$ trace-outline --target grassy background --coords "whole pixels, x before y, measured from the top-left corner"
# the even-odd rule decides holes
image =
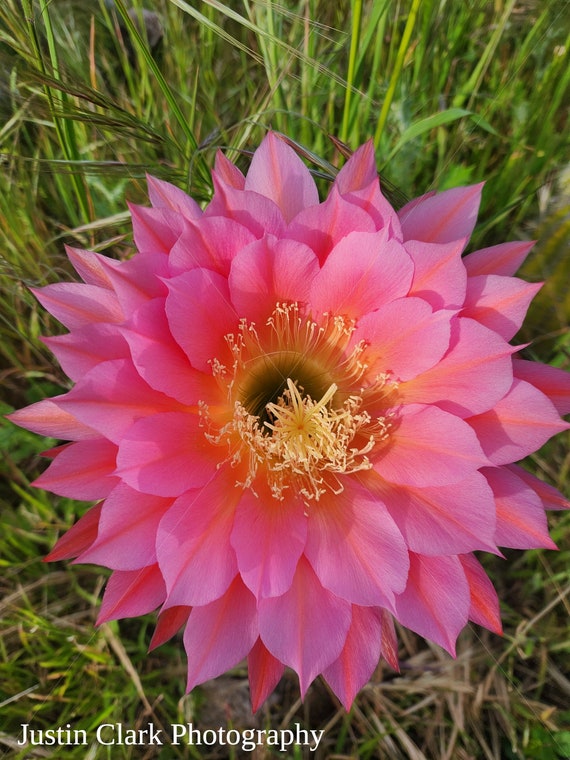
[[[209,168],[219,146],[246,168],[249,154],[269,127],[285,132],[318,159],[312,165],[325,192],[331,166],[343,162],[329,134],[354,147],[373,136],[382,175],[406,196],[487,179],[474,247],[517,238],[538,238],[524,273],[531,279],[549,278],[530,313],[520,340],[533,341],[526,354],[565,368],[569,365],[570,140],[567,125],[570,96],[570,23],[567,0],[471,0],[465,3],[448,0],[319,0],[145,1],[159,14],[164,34],[161,46],[152,50],[120,0],[113,11],[105,0],[1,0],[0,17],[0,413],[59,391],[66,381],[38,338],[59,329],[35,304],[26,287],[67,277],[63,243],[125,257],[132,250],[126,199],[145,203],[145,171],[174,182],[205,202],[211,191]],[[96,568],[42,563],[42,558],[85,506],[29,489],[29,483],[42,467],[38,454],[50,444],[0,421],[0,505],[0,757],[132,758],[229,757],[229,748],[199,753],[192,747],[86,747],[17,751],[22,722],[41,728],[70,725],[90,731],[102,722],[121,722],[134,728],[190,721],[202,725],[285,727],[294,722],[326,731],[320,758],[542,759],[570,758],[570,649],[568,623],[570,607],[570,515],[551,515],[552,534],[561,551],[507,552],[507,560],[486,561],[501,598],[506,633],[502,639],[473,626],[461,634],[456,661],[408,632],[401,631],[401,674],[381,665],[347,716],[321,682],[315,683],[301,706],[293,679],[285,678],[275,698],[254,719],[248,711],[244,669],[184,695],[185,665],[181,641],[173,641],[147,656],[153,616],[93,628],[105,574]],[[568,436],[561,436],[527,462],[530,469],[568,494]],[[266,749],[254,756],[273,757]],[[140,13],[144,3],[131,0]]]

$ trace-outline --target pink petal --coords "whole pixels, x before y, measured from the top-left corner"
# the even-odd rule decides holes
[[[351,605],[323,588],[307,560],[301,557],[290,589],[283,596],[261,599],[258,605],[260,636],[267,649],[280,661],[294,669],[299,677],[302,697],[315,677],[339,657],[345,643],[352,617]]]
[[[150,388],[138,374],[129,359],[116,359],[101,363],[85,374],[69,392],[63,396],[57,397],[56,403],[62,409],[72,414],[79,420],[115,443],[119,444],[125,433],[137,419],[167,410],[180,408],[175,402]]]
[[[149,647],[149,652],[160,646],[174,636],[187,622],[191,609],[190,607],[180,606],[175,606],[160,611],[157,622]]]
[[[368,140],[355,151],[341,169],[337,175],[333,186],[342,194],[356,192],[363,189],[368,188],[371,183],[378,180],[378,175],[375,156],[374,145],[372,140]]]
[[[184,635],[184,643],[188,658],[188,672],[187,691],[237,665],[252,649],[258,636],[257,616],[254,597],[237,576],[224,596],[207,605],[193,608],[188,619]]]
[[[249,653],[248,658],[248,669],[250,688],[250,694],[253,714],[254,714],[273,691],[283,674],[284,670],[284,665],[271,654],[264,645],[259,637],[255,644]]]
[[[160,253],[149,253],[144,255],[137,255],[128,260],[121,262],[120,267],[113,268],[110,272],[109,276],[118,300],[124,314],[129,315],[138,308],[149,300],[167,295],[167,288],[162,280],[170,275],[168,258]]]
[[[570,374],[567,370],[533,361],[529,361],[516,358],[513,361],[513,369],[515,377],[528,382],[547,396],[561,415],[570,414]]]
[[[246,490],[237,508],[231,538],[231,543],[236,553],[238,566],[242,579],[257,598],[269,596],[278,596],[284,593],[290,588],[297,563],[305,547],[307,528],[307,519],[304,513],[304,504],[299,500],[289,500],[275,504],[271,503],[273,498],[269,491],[255,494],[250,490]]]
[[[116,267],[120,266],[120,262],[95,252],[91,251],[74,248],[69,246],[65,246],[66,253],[75,270],[86,284],[101,287],[112,291],[112,286],[109,277],[109,271],[111,267]]]
[[[188,224],[172,249],[169,259],[169,263],[172,274],[180,274],[195,268],[204,268],[216,272],[224,277],[228,277],[231,262],[240,250],[257,239],[248,228],[232,219],[219,216],[205,216],[196,224]]]
[[[87,549],[93,542],[96,539],[102,506],[101,502],[88,510],[57,542],[53,550],[46,556],[44,561],[58,561],[72,558],[77,556]]]
[[[404,246],[414,264],[414,275],[409,294],[420,297],[429,302],[434,309],[446,308],[451,309],[461,308],[465,298],[467,282],[467,276],[461,256],[466,241],[465,237],[448,243],[428,243],[416,241],[407,241]]]
[[[385,610],[380,610],[382,629],[382,636],[381,655],[392,668],[399,673],[398,645],[393,616]]]
[[[470,237],[475,225],[479,208],[483,183],[466,187],[461,187],[443,191],[434,195],[428,194],[403,207],[398,213],[400,219],[405,240],[419,240],[429,242],[446,243]]]
[[[115,324],[96,323],[84,325],[70,333],[41,339],[55,356],[66,375],[75,382],[79,381],[83,376],[101,362],[113,359],[125,358],[129,356],[128,347],[118,328]]]
[[[443,310],[434,313],[428,303],[421,299],[409,297],[395,300],[362,317],[358,322],[353,338],[355,344],[362,340],[367,343],[366,360],[372,373],[381,374],[387,370],[395,381],[406,381],[429,369],[439,362],[449,347],[451,312]]]
[[[232,262],[229,280],[229,285],[232,302],[240,316],[263,326],[274,310],[277,303],[294,302],[302,303],[307,301],[312,283],[319,270],[318,264],[315,254],[304,244],[289,240],[278,240],[271,236],[266,237],[247,246],[238,253]]]
[[[518,476],[522,480],[538,495],[542,502],[544,509],[553,510],[570,509],[570,501],[563,496],[557,489],[538,478],[517,465],[508,465],[503,468]]]
[[[440,645],[454,656],[456,638],[468,621],[471,602],[469,585],[458,557],[452,556],[428,557],[411,553],[408,586],[396,601],[396,617],[400,623],[426,638]]]
[[[205,211],[205,217],[223,217],[231,219],[250,230],[255,237],[259,238],[266,234],[272,234],[281,238],[286,226],[281,210],[274,201],[256,192],[236,189],[232,186],[224,183],[219,176],[213,173],[214,189],[214,196]]]
[[[166,316],[164,299],[154,299],[140,307],[121,331],[130,348],[133,361],[137,371],[150,387],[175,399],[182,404],[195,404],[200,400],[209,402],[216,398],[217,385],[213,382],[210,374],[206,375],[192,367],[186,355],[172,337]]]
[[[525,381],[515,379],[509,392],[490,410],[482,414],[469,418],[469,423],[475,431],[485,453],[494,464],[508,464],[521,459],[537,450],[554,435],[570,428],[570,424],[563,422],[550,400],[540,391]]]
[[[406,545],[398,528],[382,502],[358,482],[347,479],[344,492],[326,497],[311,505],[305,554],[323,586],[336,595],[354,604],[383,606],[393,610],[394,596],[405,588],[408,568],[408,554]]]
[[[112,476],[115,470],[117,447],[105,439],[85,440],[70,444],[63,449],[50,465],[33,483],[34,487],[42,488],[58,495],[87,501],[105,498],[117,483],[117,478]]]
[[[168,254],[185,227],[185,219],[181,214],[165,207],[149,208],[133,204],[129,204],[132,221],[134,241],[139,254]]]
[[[512,339],[521,326],[530,303],[540,288],[541,284],[525,282],[517,278],[494,275],[482,275],[469,277],[466,297],[462,315],[476,320],[483,324],[503,337],[507,341]]]
[[[158,526],[163,515],[172,504],[172,500],[143,494],[134,490],[124,483],[119,483],[105,501],[102,509],[97,538],[89,548],[77,560],[82,563],[97,564],[116,570],[134,570],[157,562],[155,545]]]
[[[464,257],[464,263],[469,276],[492,274],[507,276],[513,275],[520,267],[534,244],[534,241],[517,241],[504,243],[475,251]]]
[[[193,220],[199,219],[203,213],[196,201],[179,188],[172,184],[147,174],[147,184],[149,197],[151,202],[154,207],[161,207],[168,208],[183,215],[186,219]]]
[[[216,359],[227,365],[232,359],[224,336],[230,333],[236,334],[239,317],[231,303],[227,280],[217,273],[204,269],[195,269],[178,276],[168,282],[169,292],[166,303],[166,312],[171,333],[188,357],[194,368],[211,373],[210,361]]]
[[[400,385],[398,391],[401,398],[406,402],[435,403],[444,409],[463,417],[484,412],[493,407],[508,391],[512,383],[512,353],[516,350],[494,332],[472,320],[462,317],[452,319],[450,349],[439,362],[422,374]]]
[[[219,149],[216,154],[214,170],[214,174],[220,178],[224,183],[238,190],[243,190],[245,185],[245,178],[241,171],[230,161],[226,157]]]
[[[383,500],[404,537],[407,545],[414,552],[429,555],[458,554],[478,550],[496,552],[495,537],[495,504],[492,492],[485,479],[479,472],[474,472],[458,484],[444,486],[421,488],[391,486],[383,489],[381,493]]]
[[[543,547],[553,549],[557,548],[548,535],[548,527],[543,505],[537,494],[520,478],[512,471],[500,467],[498,468],[484,468],[483,472],[493,491],[495,497],[497,513],[497,523],[495,539],[499,546],[522,549]]]
[[[349,711],[356,694],[367,683],[377,666],[382,644],[382,620],[380,611],[373,608],[353,605],[352,610],[352,620],[344,647],[338,659],[326,668],[323,672],[324,678],[340,700],[347,711]]]
[[[308,169],[293,149],[272,133],[268,133],[254,154],[245,181],[245,190],[256,192],[274,201],[280,209],[287,223],[304,208],[318,204],[319,200],[318,193],[315,183]]]
[[[165,587],[158,565],[153,564],[136,570],[126,571],[117,570],[113,572],[107,584],[96,625],[112,620],[143,615],[154,610],[163,602],[165,595]]]
[[[71,330],[93,322],[104,322],[119,323],[123,321],[123,314],[115,294],[110,291],[97,286],[71,282],[49,284],[41,289],[31,289],[38,300],[54,317],[66,327]]]
[[[357,149],[342,168],[336,178],[331,191],[338,189],[344,200],[349,202],[355,211],[357,207],[365,211],[374,222],[376,229],[387,228],[396,239],[402,241],[401,227],[396,213],[390,204],[380,191],[380,184],[376,164],[373,142],[369,141]],[[351,229],[365,230],[355,223]]]
[[[357,318],[368,312],[373,311],[382,305],[407,294],[413,274],[413,263],[402,247],[397,241],[389,239],[385,230],[376,233],[354,232],[350,233],[338,243],[329,255],[319,273],[313,281],[310,303],[314,314],[329,313]]]
[[[374,232],[376,228],[374,221],[370,215],[341,196],[334,183],[326,200],[317,206],[312,206],[301,211],[288,226],[286,234],[287,238],[293,239],[305,244],[313,250],[322,266],[330,252],[340,240],[350,233],[356,230],[363,232]]]
[[[44,399],[29,406],[11,413],[7,417],[10,421],[19,426],[43,436],[51,437],[63,440],[79,440],[98,439],[99,435],[96,431],[79,421],[69,412],[59,407],[57,402],[65,397],[66,394],[48,399]]]
[[[471,605],[470,603],[469,619],[478,624],[500,635],[502,634],[502,628],[498,596],[493,586],[478,560],[471,554],[462,554],[459,558],[469,585]]]
[[[160,523],[157,535],[157,555],[168,589],[167,607],[180,605],[187,606],[208,604],[225,593],[237,573],[237,565],[235,553],[230,543],[236,505],[242,495],[242,490],[235,487],[236,473],[227,467],[222,469],[203,487],[183,494],[166,513]]]
[[[443,486],[460,482],[480,467],[489,463],[471,427],[463,420],[434,406],[411,404],[402,408],[389,432],[387,444],[379,452],[374,462],[374,470],[390,483],[416,487]]]
[[[136,490],[164,497],[178,496],[188,490],[205,485],[212,478],[219,460],[216,459],[216,451],[206,438],[199,414],[187,412],[158,412],[138,420],[129,428],[120,441],[116,472],[122,479]]]

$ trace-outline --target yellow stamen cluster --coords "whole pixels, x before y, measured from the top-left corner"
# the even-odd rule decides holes
[[[245,480],[238,485],[254,489],[258,476],[264,476],[274,497],[283,500],[285,490],[290,489],[306,501],[317,500],[328,491],[339,493],[344,489],[341,476],[372,468],[368,454],[387,437],[391,423],[387,416],[372,418],[362,407],[364,397],[383,395],[387,378],[381,378],[364,390],[358,382],[367,368],[360,359],[365,346],[359,344],[348,349],[354,326],[341,317],[325,317],[322,325],[302,318],[297,304],[278,304],[260,336],[254,325],[242,321],[238,336],[228,335],[226,339],[234,359],[231,371],[215,360],[212,364],[213,374],[225,388],[230,405],[222,417],[213,414],[205,405],[201,405],[201,415],[206,428],[205,435],[212,444],[228,447],[223,463],[246,466]]]

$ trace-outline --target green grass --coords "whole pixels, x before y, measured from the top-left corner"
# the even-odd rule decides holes
[[[132,246],[126,200],[145,202],[145,171],[170,180],[205,202],[211,194],[209,169],[219,146],[246,168],[248,154],[269,127],[285,132],[310,154],[339,166],[342,159],[329,135],[354,147],[372,137],[381,173],[408,197],[467,182],[487,180],[474,246],[523,237],[539,238],[523,273],[529,279],[549,279],[532,308],[522,336],[536,358],[568,368],[570,348],[568,283],[570,220],[568,104],[570,100],[570,24],[566,0],[424,1],[235,0],[231,2],[155,0],[166,33],[161,49],[152,55],[119,0],[114,14],[99,0],[4,0],[0,5],[0,380],[3,411],[60,391],[66,381],[38,337],[60,329],[36,304],[26,288],[68,276],[64,243],[125,256]],[[491,557],[486,562],[502,598],[505,635],[501,638],[472,627],[461,634],[456,661],[406,631],[401,631],[401,675],[382,666],[346,716],[322,683],[315,683],[301,707],[293,680],[285,678],[277,698],[258,716],[259,726],[285,726],[296,721],[314,729],[326,727],[324,758],[551,760],[570,756],[569,514],[551,515],[552,532],[560,552],[509,552],[506,561]],[[0,505],[2,512],[0,554],[0,757],[47,756],[16,749],[21,722],[44,728],[68,723],[87,730],[104,721],[138,726],[208,719],[209,704],[227,702],[225,724],[248,725],[240,700],[226,695],[243,695],[244,671],[184,697],[185,665],[179,640],[146,655],[154,617],[93,627],[105,577],[101,570],[66,564],[43,565],[42,558],[85,507],[29,488],[41,465],[38,453],[49,444],[2,421],[0,425]],[[568,436],[562,436],[527,463],[531,469],[569,494]],[[142,748],[67,747],[67,758],[224,757],[180,746],[145,755]],[[119,18],[128,30],[117,33]]]

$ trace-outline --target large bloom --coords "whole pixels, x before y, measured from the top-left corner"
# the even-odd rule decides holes
[[[566,372],[520,359],[510,344],[538,287],[512,276],[531,247],[529,243],[506,243],[461,257],[476,220],[481,185],[418,197],[397,213],[381,194],[371,143],[361,146],[340,172],[322,203],[311,175],[294,150],[270,133],[255,153],[246,177],[220,153],[216,160],[213,198],[204,211],[180,189],[149,177],[151,208],[132,207],[136,255],[120,262],[92,252],[69,249],[69,258],[84,282],[47,285],[36,297],[70,332],[45,340],[75,385],[69,392],[14,413],[13,421],[36,432],[72,442],[51,450],[53,462],[34,484],[58,494],[98,502],[61,538],[50,557],[106,566],[113,571],[105,591],[99,621],[138,615],[160,608],[153,647],[184,627],[189,689],[248,658],[253,707],[258,709],[288,665],[298,673],[302,695],[321,673],[347,708],[381,656],[397,668],[394,619],[453,653],[458,632],[470,621],[501,631],[497,596],[473,551],[499,552],[498,547],[551,547],[544,510],[567,504],[559,493],[513,463],[533,452],[553,435],[568,428],[559,415],[570,411],[570,381]]]

